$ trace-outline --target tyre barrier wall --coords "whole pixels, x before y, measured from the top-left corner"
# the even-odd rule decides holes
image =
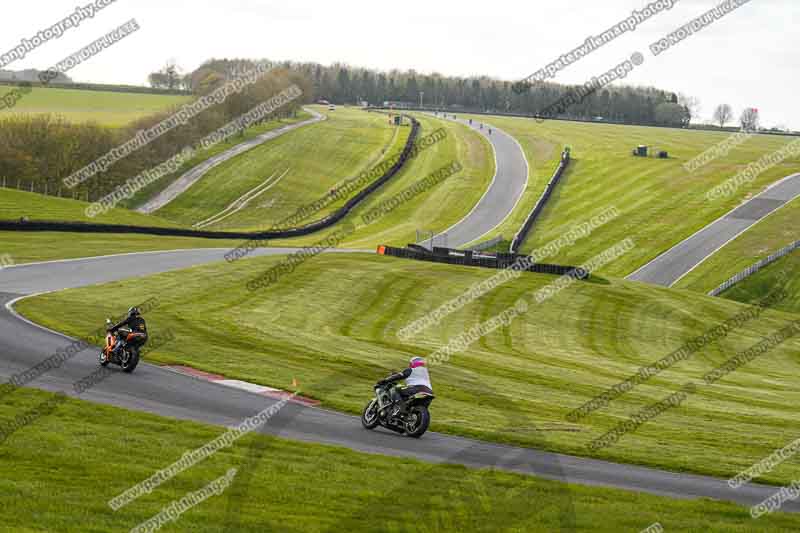
[[[504,241],[504,237],[501,235],[499,236],[484,242],[478,244],[471,247],[471,251],[478,252],[483,251],[492,248],[496,246]]]
[[[469,250],[464,251],[447,248],[435,247],[430,251],[422,247],[410,245],[406,248],[401,248],[386,246],[379,246],[377,252],[380,255],[416,260],[456,265],[496,269],[507,269],[511,267],[520,259],[528,257],[529,261],[529,266],[523,270],[530,272],[560,276],[569,275],[577,279],[584,280],[588,278],[589,274],[583,270],[576,267],[568,266],[534,263],[530,257],[513,253],[480,253]]]
[[[728,280],[717,288],[708,293],[709,296],[718,296],[727,290],[743,280],[758,272],[767,266],[797,250],[800,249],[800,241],[796,241],[773,254],[749,267]]]
[[[534,225],[559,182],[570,161],[570,154],[569,150],[565,150],[562,154],[560,163],[542,195],[520,230],[515,236],[511,244],[510,251],[516,254],[531,231]]]
[[[142,234],[162,236],[206,238],[207,239],[256,239],[260,240],[298,237],[308,235],[330,227],[340,221],[371,194],[388,182],[403,168],[413,149],[419,133],[420,125],[415,118],[405,115],[412,121],[412,128],[407,142],[396,163],[379,178],[371,183],[344,204],[345,205],[330,215],[316,222],[297,228],[251,232],[208,231],[179,228],[87,223],[83,222],[33,221],[20,220],[16,221],[0,220],[0,230],[5,231],[106,233],[129,234]]]

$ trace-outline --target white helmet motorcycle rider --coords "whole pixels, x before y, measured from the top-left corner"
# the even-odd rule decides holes
[[[380,382],[379,385],[387,385],[398,381],[405,380],[406,387],[395,387],[391,389],[392,405],[392,416],[396,416],[399,412],[403,403],[407,398],[411,397],[420,392],[425,392],[433,394],[430,378],[425,359],[421,357],[413,357],[409,363],[409,367],[398,373],[393,374]]]

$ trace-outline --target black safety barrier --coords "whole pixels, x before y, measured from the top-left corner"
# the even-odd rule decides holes
[[[213,239],[256,239],[261,240],[290,238],[308,235],[329,228],[344,218],[356,207],[370,195],[389,181],[403,168],[415,146],[421,124],[413,117],[406,115],[412,121],[412,129],[403,150],[395,164],[379,178],[368,185],[340,208],[325,218],[302,227],[254,232],[208,231],[179,228],[138,226],[81,222],[38,221],[18,220],[12,221],[0,220],[0,230],[7,231],[52,232],[110,233],[121,234],[141,234],[180,237],[191,237]]]
[[[523,243],[528,236],[534,225],[559,182],[570,161],[570,152],[567,148],[562,154],[560,163],[542,195],[520,230],[515,236],[511,244],[510,249],[511,253],[517,253]]]
[[[585,271],[577,267],[536,263],[530,257],[514,253],[486,253],[445,248],[434,247],[432,251],[417,246],[402,248],[387,246],[378,246],[378,255],[383,255],[401,258],[447,264],[495,269],[507,269],[513,266],[521,259],[528,259],[527,264],[521,270],[530,272],[560,276],[569,275],[577,279],[586,280],[590,275]]]

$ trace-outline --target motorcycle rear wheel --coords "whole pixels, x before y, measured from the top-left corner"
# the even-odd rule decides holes
[[[430,422],[430,414],[426,406],[418,405],[411,408],[407,417],[406,428],[406,434],[413,438],[420,438],[428,429]]]
[[[122,370],[126,373],[132,373],[138,365],[140,359],[138,349],[131,349],[130,351],[126,348],[123,355],[123,359],[121,363]],[[124,356],[127,355],[127,358]]]

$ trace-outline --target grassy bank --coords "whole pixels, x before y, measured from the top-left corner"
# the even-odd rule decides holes
[[[703,375],[798,317],[770,310],[575,424],[567,421],[565,415],[586,401],[745,309],[742,305],[685,291],[672,291],[631,283],[603,280],[573,285],[482,339],[431,372],[438,398],[433,419],[433,429],[613,460],[723,476],[733,475],[791,441],[791,428],[798,425],[796,376],[800,368],[798,339],[790,340],[711,386],[704,386],[679,407],[669,410],[608,448],[592,453],[586,445],[636,412],[672,394],[688,381],[701,381]],[[555,280],[549,276],[528,274],[497,289],[405,343],[396,338],[399,329],[492,275],[492,271],[428,264],[367,255],[315,257],[261,291],[249,292],[245,284],[278,263],[279,258],[262,258],[162,274],[139,280],[49,294],[20,302],[18,309],[34,320],[74,335],[90,330],[102,318],[157,294],[163,303],[147,317],[152,328],[178,331],[179,340],[153,357],[156,362],[187,365],[266,385],[285,387],[296,377],[309,384],[304,392],[333,408],[357,414],[373,381],[405,365],[409,357],[429,354],[466,330],[493,317]],[[800,476],[800,466],[788,461],[764,478],[770,482],[784,482]],[[509,400],[521,418],[512,431],[507,430]],[[345,380],[335,391],[313,386],[334,378]],[[118,297],[109,302],[109,291]]]
[[[5,474],[0,482],[0,505],[14,511],[4,514],[3,531],[92,532],[127,531],[161,512],[162,508],[224,475],[231,468],[239,469],[230,487],[193,508],[164,528],[169,531],[218,532],[227,531],[322,532],[326,531],[411,532],[437,533],[447,531],[479,532],[496,531],[500,522],[507,531],[541,533],[559,530],[603,532],[638,531],[657,521],[668,531],[750,532],[755,530],[781,532],[796,531],[796,515],[774,515],[753,522],[743,507],[707,501],[684,501],[608,489],[574,486],[501,472],[469,470],[458,466],[433,466],[416,461],[362,454],[339,448],[297,442],[251,434],[114,513],[105,502],[180,458],[183,453],[201,447],[221,434],[221,428],[163,418],[77,400],[67,400],[51,414],[18,431],[0,446],[0,463]],[[22,389],[0,404],[0,420],[4,422],[53,398],[52,394]],[[400,495],[413,490],[415,520],[408,522],[409,503]],[[263,450],[256,461],[248,460],[256,449]],[[311,502],[327,502],[324,508]]]

